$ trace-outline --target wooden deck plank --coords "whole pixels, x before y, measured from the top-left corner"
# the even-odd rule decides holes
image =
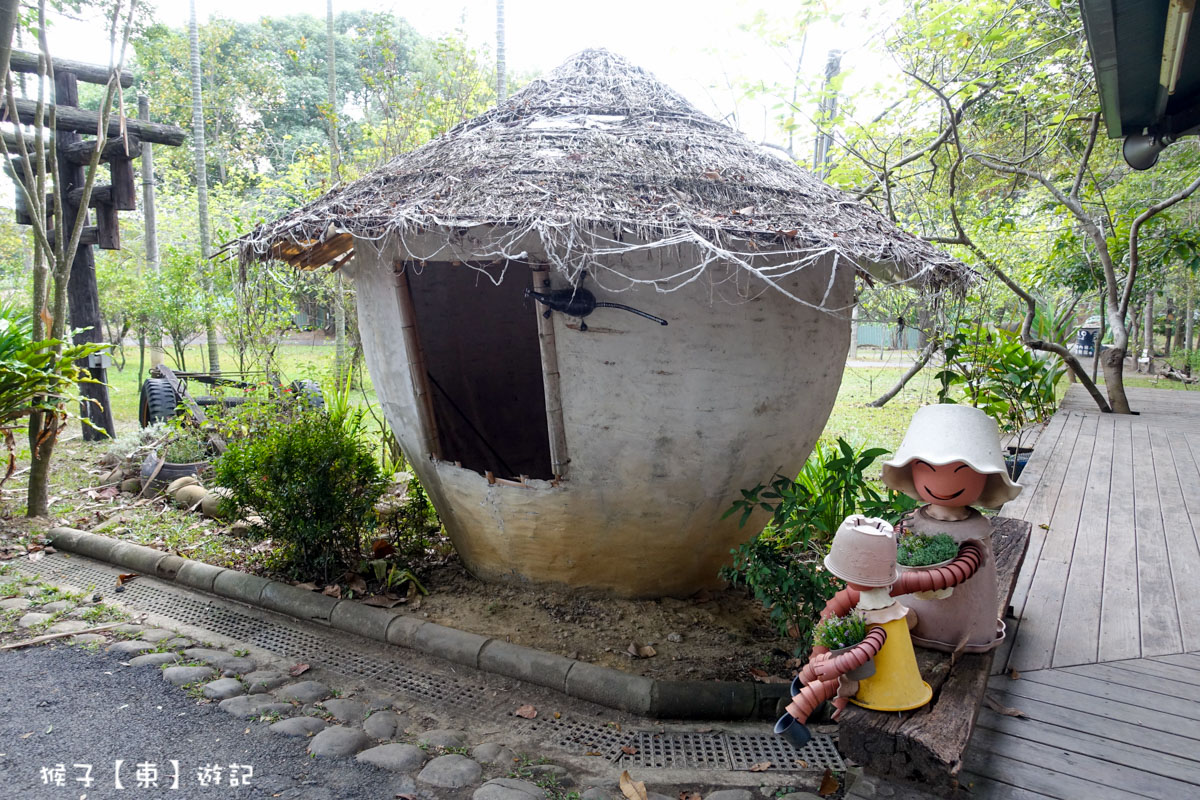
[[[1108,723],[1123,722],[1136,727],[1145,733],[1152,731],[1170,731],[1172,736],[1192,740],[1190,747],[1200,750],[1200,720],[1189,720],[1143,705],[1137,705],[1099,698],[1075,691],[1022,680],[1008,682],[1004,687],[1005,703],[1028,713],[1030,703],[1045,703],[1068,709],[1077,713],[1101,717]],[[1135,696],[1135,685],[1131,683],[1131,698]],[[1004,681],[1002,677],[992,681]],[[1020,697],[1024,702],[1017,702]]]
[[[1059,444],[1049,453],[1044,470],[1030,493],[1031,497],[1022,517],[1032,524],[1031,540],[1024,567],[1017,581],[1012,603],[1018,622],[1014,627],[1014,635],[1019,625],[1027,599],[1029,589],[1037,569],[1037,563],[1046,535],[1046,529],[1041,526],[1049,524],[1068,470],[1073,449],[1083,420],[1081,415],[1064,415],[1063,428],[1059,438]]]
[[[1149,659],[1139,659],[1129,661],[1111,662],[1111,666],[1133,674],[1130,679],[1131,683],[1136,682],[1140,676],[1148,676],[1167,679],[1181,685],[1180,695],[1194,700],[1200,699],[1200,684],[1194,676],[1194,672],[1165,663],[1154,662]]]
[[[968,796],[980,800],[1055,800],[1048,795],[996,781],[978,774],[964,772],[964,784],[967,788]]]
[[[985,727],[979,727],[974,740],[978,746],[1000,755],[1019,760],[1025,763],[1095,782],[1099,782],[1126,795],[1130,794],[1164,800],[1175,800],[1195,793],[1195,785],[1111,761],[1099,755],[1095,756],[1047,743],[1011,735]]]
[[[1200,700],[1200,692],[1196,692],[1196,687],[1170,679],[1122,670],[1117,663],[1102,663],[1093,665],[1083,665],[1057,670],[1061,672],[1096,677],[1116,683],[1129,684],[1134,681],[1140,689],[1172,698],[1181,697],[1194,700]],[[1157,702],[1166,703],[1166,699]]]
[[[1128,800],[1131,792],[1122,785],[1132,782],[1129,776],[1122,774],[1121,768],[1114,767],[1104,770],[1098,760],[1065,751],[1036,746],[1022,740],[997,734],[987,729],[977,729],[973,753],[988,753],[986,758],[970,761],[969,766],[987,777],[995,779],[1018,779],[1019,786],[1069,800]]]
[[[1018,497],[1005,504],[999,513],[1007,517],[1027,519],[1026,514],[1037,486],[1046,474],[1048,462],[1059,445],[1059,442],[1068,414],[1055,414],[1047,424],[1045,429],[1038,438],[1038,443],[1018,482],[1025,488]]]
[[[995,754],[975,755],[967,765],[971,775],[980,775],[982,779],[982,792],[977,794],[975,787],[971,787],[969,796],[984,798],[988,800],[1008,800],[1012,798],[1025,798],[1018,792],[1030,792],[1034,798],[1051,798],[1055,800],[1077,800],[1091,797],[1090,790],[1095,784],[1061,773],[1036,767]],[[984,773],[996,773],[995,777]]]
[[[1174,654],[1155,657],[1153,660],[1163,663],[1168,663],[1197,670],[1200,670],[1200,653],[1184,653],[1182,654]]]
[[[1177,788],[1181,795],[1200,794],[1194,787],[1200,785],[1200,761],[1178,754],[1153,750],[1136,743],[1080,731],[1073,728],[1049,723],[1034,719],[1020,719],[997,714],[984,708],[981,712],[978,726],[1021,738],[1109,760],[1113,762],[1155,774],[1168,776],[1186,785]]]
[[[1009,667],[1024,671],[1050,667],[1061,616],[1067,578],[1078,529],[1085,487],[1096,437],[1098,416],[1084,416],[1074,442],[1070,460],[1065,466],[1065,475],[1035,567],[1020,618],[1018,634],[1009,658]]]
[[[1112,473],[1114,422],[1110,415],[1097,415],[1097,426],[1072,553],[1068,557],[1068,572],[1059,623],[1051,659],[1052,667],[1095,662],[1098,656],[1106,545]]]
[[[1193,720],[1200,720],[1200,702],[1177,696],[1169,702],[1164,702],[1161,697],[1152,692],[1143,692],[1140,685],[1131,686],[1129,681],[1116,681],[1092,675],[1083,675],[1055,669],[1024,673],[1020,679],[1071,690],[1092,697],[1102,698],[1134,705],[1149,705],[1165,713]],[[1131,693],[1131,688],[1138,690]]]
[[[1134,480],[1133,485],[1134,516],[1137,542],[1139,601],[1141,624],[1141,649],[1144,656],[1182,652],[1182,640],[1161,509],[1159,502],[1148,425],[1140,421],[1131,423]]]
[[[1119,424],[1113,418],[1113,462],[1111,480],[1113,499],[1109,505],[1109,513],[1101,611],[1101,624],[1098,658],[1101,662],[1141,657],[1140,615],[1137,562],[1137,547],[1132,498],[1133,475],[1132,458],[1132,436],[1129,424]]]
[[[1170,569],[1175,596],[1174,600],[1178,615],[1183,650],[1194,650],[1200,648],[1200,583],[1200,553],[1192,521],[1187,511],[1180,476],[1170,443],[1170,434],[1162,429],[1150,428],[1151,449]]]

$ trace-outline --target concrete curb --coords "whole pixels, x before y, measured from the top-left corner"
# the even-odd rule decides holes
[[[416,650],[455,663],[556,690],[575,698],[653,718],[727,720],[777,718],[779,700],[789,696],[787,684],[708,681],[671,681],[643,677],[417,619],[390,610],[337,599],[289,585],[187,559],[147,547],[65,527],[55,527],[48,534],[51,544],[56,548],[178,583],[187,587],[375,640]]]

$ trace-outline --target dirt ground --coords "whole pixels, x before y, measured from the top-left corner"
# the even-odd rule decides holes
[[[438,568],[427,580],[431,595],[421,598],[419,607],[406,610],[433,622],[648,677],[687,680],[790,680],[788,662],[796,643],[779,637],[770,625],[760,603],[739,589],[700,593],[690,599],[630,600],[569,594],[545,589],[483,583],[469,575],[458,563]],[[634,657],[630,651],[649,646],[655,654],[650,657]]]

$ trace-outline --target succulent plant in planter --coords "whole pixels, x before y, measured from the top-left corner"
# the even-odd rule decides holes
[[[897,561],[900,566],[913,568],[932,566],[951,560],[957,556],[960,547],[948,533],[939,533],[931,535],[908,533],[899,537],[897,548]]]
[[[866,623],[862,613],[852,612],[844,616],[830,616],[820,621],[814,630],[814,641],[817,645],[825,647],[832,651],[848,648],[862,641],[866,635]]]

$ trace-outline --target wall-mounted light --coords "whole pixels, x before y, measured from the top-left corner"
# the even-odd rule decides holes
[[[1165,89],[1168,96],[1174,94],[1182,70],[1184,51],[1197,0],[1171,0],[1168,8],[1162,55],[1159,83]]]

